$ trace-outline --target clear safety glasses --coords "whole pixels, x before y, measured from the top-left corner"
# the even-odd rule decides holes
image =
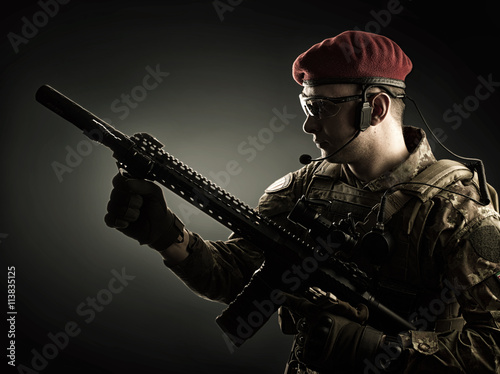
[[[306,116],[310,116],[319,119],[323,119],[332,117],[338,114],[340,110],[341,106],[339,104],[360,99],[363,98],[363,95],[355,95],[335,98],[318,96],[308,97],[300,93],[299,97],[302,107]]]

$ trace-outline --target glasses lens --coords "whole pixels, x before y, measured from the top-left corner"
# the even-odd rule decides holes
[[[302,106],[304,111],[306,115],[319,118],[317,119],[322,119],[330,117],[337,115],[340,110],[340,106],[330,101],[321,99],[313,99],[301,98]]]

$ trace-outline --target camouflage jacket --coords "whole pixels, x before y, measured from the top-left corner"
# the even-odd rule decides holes
[[[487,373],[500,372],[500,240],[500,217],[492,205],[483,206],[474,201],[480,198],[475,179],[451,181],[445,191],[437,189],[428,200],[413,198],[393,215],[385,227],[395,236],[396,247],[383,263],[373,264],[369,260],[363,269],[378,279],[380,292],[377,296],[387,305],[411,320],[420,331],[412,331],[405,343],[407,353],[403,373]],[[436,160],[422,130],[404,126],[405,141],[411,153],[408,159],[391,171],[366,184],[362,184],[346,167],[325,162],[310,164],[282,178],[270,186],[259,200],[258,211],[291,230],[301,234],[301,228],[287,220],[287,215],[301,196],[340,202],[334,209],[325,209],[321,213],[334,221],[340,218],[337,213],[346,207],[376,207],[384,191],[398,183],[411,181]],[[264,260],[263,252],[244,239],[232,235],[227,241],[207,241],[190,232],[189,257],[171,268],[191,289],[202,297],[226,303],[233,300]],[[357,228],[362,232],[370,229],[374,222],[367,218],[358,222]],[[365,372],[380,372],[375,363],[366,362]],[[378,326],[373,326],[383,331],[385,326]]]

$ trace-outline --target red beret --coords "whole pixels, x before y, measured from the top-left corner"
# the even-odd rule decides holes
[[[341,83],[382,84],[405,88],[404,78],[412,70],[412,62],[397,44],[388,38],[380,35],[361,31],[346,31],[334,37],[326,39],[320,43],[314,45],[296,59],[293,65],[293,77],[300,85],[309,86],[315,86],[324,84]]]

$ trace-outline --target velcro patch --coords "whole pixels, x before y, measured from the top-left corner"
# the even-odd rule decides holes
[[[290,173],[272,183],[271,185],[266,188],[265,192],[268,193],[275,193],[283,190],[289,187],[290,186],[293,179],[293,175],[294,174]]]
[[[500,263],[500,233],[498,229],[494,226],[488,226],[481,226],[470,235],[469,240],[472,246],[478,255],[487,260],[491,262]]]

